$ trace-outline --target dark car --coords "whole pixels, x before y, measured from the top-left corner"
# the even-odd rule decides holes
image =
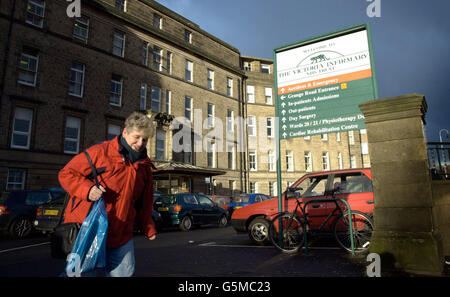
[[[162,191],[155,190],[154,193],[154,200],[155,200],[164,193],[160,192]]]
[[[49,232],[53,232],[54,230],[59,224],[61,220],[61,216],[63,213],[65,201],[70,198],[68,192],[67,194],[60,197],[42,205],[37,208],[36,213],[36,217],[34,223],[35,229],[44,233]],[[161,217],[159,213],[155,210],[153,210],[152,215],[153,220],[158,230],[160,229],[161,221]],[[139,233],[138,229],[135,225],[135,232]],[[155,192],[155,197],[160,194]]]
[[[5,232],[16,238],[21,238],[29,235],[33,228],[33,222],[35,219],[36,213],[36,209],[41,205],[48,202],[59,199],[65,195],[65,191],[61,188],[46,188],[48,189],[34,190],[14,190],[10,192],[3,192],[0,198],[0,229]]]
[[[225,227],[228,222],[228,212],[219,206],[206,196],[201,194],[187,193],[181,193],[177,194],[161,195],[155,202],[155,209],[161,214],[163,226],[164,227],[178,226],[182,231],[188,231],[195,225],[217,224],[221,227]]]
[[[230,212],[231,216],[234,210],[235,210],[251,204],[257,203],[271,199],[271,197],[264,194],[256,193],[241,193],[243,194],[238,194],[232,197],[231,201],[229,205]]]
[[[51,232],[58,226],[62,212],[66,199],[70,198],[68,193],[66,193],[60,197],[49,202],[45,203],[37,208],[36,213],[36,217],[34,221],[34,225],[35,229],[44,233]]]

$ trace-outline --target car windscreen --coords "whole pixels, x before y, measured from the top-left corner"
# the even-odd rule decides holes
[[[56,191],[50,190],[51,196],[52,196],[52,200],[57,200],[65,197],[66,193],[65,191]]]
[[[255,202],[260,202],[265,201],[271,199],[270,197],[263,195],[257,195],[255,198]]]
[[[235,203],[248,203],[250,201],[250,197],[251,196],[243,194],[245,195],[240,195],[232,197],[232,201],[230,202]]]
[[[229,199],[228,199],[224,197],[217,197],[215,200],[216,203],[219,204],[225,204],[229,203]]]
[[[161,195],[155,202],[155,204],[175,204],[177,203],[177,199],[175,195]]]
[[[55,197],[50,201],[46,203],[43,205],[44,207],[49,206],[53,206],[64,205],[66,197],[66,194],[64,193],[65,194],[61,195]]]
[[[51,197],[49,192],[47,191],[31,191],[27,193],[27,196],[24,204],[34,206],[41,205],[45,203],[50,202],[52,197]]]
[[[299,188],[298,192],[300,193],[301,197],[309,197],[324,196],[325,194],[326,186],[328,175],[323,175],[321,176],[313,176],[305,178],[301,183],[297,185],[297,188]]]

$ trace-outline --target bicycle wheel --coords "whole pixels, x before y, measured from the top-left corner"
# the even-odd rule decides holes
[[[361,253],[365,252],[369,249],[370,241],[373,229],[373,222],[367,214],[357,211],[351,211],[352,216],[353,234],[354,247],[355,253]],[[337,241],[341,247],[348,251],[352,251],[351,246],[351,239],[350,235],[348,213],[346,212],[337,219],[334,228],[334,233]]]
[[[294,253],[303,245],[304,239],[303,225],[300,221],[294,214],[290,213],[285,213],[277,216],[272,220],[269,226],[269,237],[273,245],[279,250],[285,253]],[[282,233],[281,239],[280,237],[280,233]]]

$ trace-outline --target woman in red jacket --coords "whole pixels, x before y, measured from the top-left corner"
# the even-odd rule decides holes
[[[128,277],[133,275],[135,264],[134,255],[133,232],[135,217],[144,234],[152,241],[156,236],[156,229],[152,219],[153,201],[153,189],[152,164],[147,154],[146,145],[153,132],[152,120],[142,113],[135,112],[126,119],[122,134],[113,139],[91,147],[87,149],[97,172],[100,186],[96,187],[92,175],[92,171],[86,156],[82,153],[74,157],[59,173],[59,180],[62,187],[69,193],[71,197],[65,211],[65,223],[73,222],[82,223],[89,211],[91,204],[103,195],[108,216],[107,257],[105,272],[107,276],[123,276]]]

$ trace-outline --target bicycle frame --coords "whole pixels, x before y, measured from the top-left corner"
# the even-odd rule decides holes
[[[306,202],[300,202],[297,197],[296,200],[297,204],[292,215],[299,217],[303,227],[305,254],[308,254],[307,231],[307,227],[309,224],[307,217],[306,210],[306,206],[310,203],[325,202],[329,202],[333,201],[336,205],[336,207],[320,225],[319,230],[323,229],[322,228],[334,214],[336,210],[340,211],[343,216],[344,212],[337,202],[340,201],[344,203],[347,207],[347,211],[349,218],[349,227],[352,255],[355,255],[353,235],[353,226],[351,214],[351,210],[350,206],[346,200],[340,198],[318,199],[312,199]],[[297,211],[300,208],[302,215],[301,219],[297,214]],[[280,243],[281,241],[282,232],[280,232]],[[302,208],[302,203],[304,204]],[[279,227],[282,228],[282,225]]]
[[[310,229],[313,233],[315,230],[319,231],[323,230],[322,229],[332,216],[335,215],[336,211],[342,215],[344,212],[344,211],[339,205],[337,202],[337,200],[334,200],[336,206],[333,210],[321,224],[320,224],[319,228],[314,230],[310,227]],[[306,203],[305,206],[302,208],[301,206],[302,202],[299,202],[297,198],[297,205],[299,205],[302,212],[302,219],[305,217],[307,217],[306,210]],[[307,224],[310,225],[309,222],[310,221],[306,221]],[[325,201],[327,202],[331,201],[329,199]],[[317,199],[314,199],[317,201],[312,201],[314,202],[318,202]]]

